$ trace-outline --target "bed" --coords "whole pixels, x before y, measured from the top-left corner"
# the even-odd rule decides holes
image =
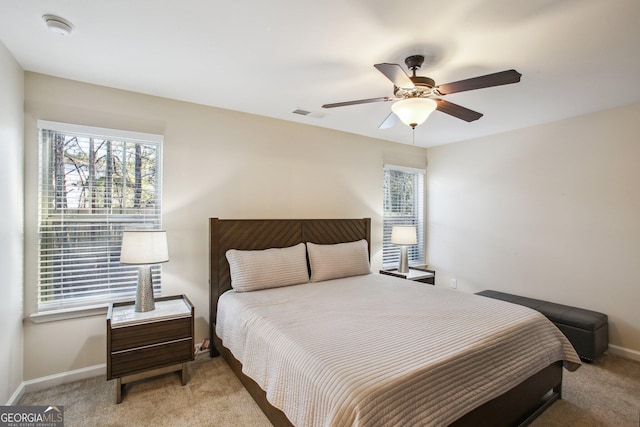
[[[275,248],[293,248],[302,243],[316,243],[318,249],[359,244],[370,253],[370,219],[270,220],[225,220],[210,218],[210,313],[211,335],[214,339],[211,356],[222,355],[269,419],[275,426],[306,425],[486,425],[497,426],[526,425],[561,396],[563,365],[572,370],[579,366],[579,359],[564,336],[543,317],[531,310],[502,302],[374,274],[335,278],[290,286],[265,289],[254,292],[231,292],[231,271],[226,253],[230,250],[241,254]],[[493,319],[514,317],[513,323],[527,325],[524,333],[510,325],[478,322],[484,314],[474,308],[477,299],[484,300],[484,310],[501,313]],[[417,321],[404,315],[401,308],[412,305],[433,317],[425,321],[425,339],[407,334],[416,333],[412,324]],[[540,356],[524,342],[534,329],[542,331],[547,347]],[[447,319],[447,304],[453,304],[471,317],[468,325]],[[380,334],[380,330],[396,323],[397,332],[383,332],[385,338],[377,342],[369,338]],[[246,324],[254,324],[247,335],[238,335]],[[339,316],[355,314],[361,318],[341,321]],[[346,341],[358,341],[357,348],[349,350]],[[469,347],[467,340],[477,340],[478,349]],[[503,354],[502,344],[518,355]],[[457,325],[450,331],[446,330],[446,322]],[[285,326],[294,324],[294,331],[285,332]],[[244,319],[236,320],[235,313],[247,315]],[[291,341],[296,335],[304,344]],[[364,331],[364,325],[371,325],[372,331]],[[272,350],[266,344],[267,340],[275,345]],[[468,374],[463,369],[471,369],[475,374]]]

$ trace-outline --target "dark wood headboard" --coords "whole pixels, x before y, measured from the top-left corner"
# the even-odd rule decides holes
[[[211,340],[215,335],[215,325],[217,313],[217,303],[220,295],[231,288],[231,281],[229,267],[225,254],[228,249],[253,250],[287,247],[306,242],[321,244],[331,244],[355,241],[363,239],[367,240],[370,252],[371,218],[355,219],[287,219],[265,220],[241,220],[210,218],[209,222],[210,240],[210,319]]]

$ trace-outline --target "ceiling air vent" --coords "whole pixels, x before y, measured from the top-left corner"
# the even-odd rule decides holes
[[[295,114],[296,114],[300,115],[305,116],[311,113],[312,112],[300,109],[297,109],[292,112]]]
[[[72,24],[68,21],[63,18],[54,15],[46,14],[42,16],[42,18],[49,29],[54,32],[64,36],[71,34],[74,28]]]

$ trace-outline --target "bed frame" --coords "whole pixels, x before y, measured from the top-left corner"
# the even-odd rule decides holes
[[[370,218],[356,219],[288,219],[266,220],[225,220],[211,217],[209,221],[210,239],[210,328],[213,345],[210,350],[211,357],[222,355],[253,398],[274,426],[293,426],[284,413],[270,404],[266,398],[266,394],[253,380],[242,373],[242,365],[229,351],[215,334],[218,297],[231,288],[229,266],[225,254],[228,249],[258,250],[276,247],[288,247],[303,242],[311,242],[319,244],[332,244],[366,239],[370,248],[371,222]],[[526,426],[555,401],[561,397],[562,375],[562,362],[555,362],[508,391],[466,414],[451,425],[456,427],[485,425],[498,426]]]

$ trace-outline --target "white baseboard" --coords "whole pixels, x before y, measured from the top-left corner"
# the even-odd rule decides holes
[[[5,405],[8,406],[16,406],[24,394],[25,393],[24,388],[24,382],[22,382],[10,397],[8,401],[7,401]]]
[[[640,352],[615,345],[609,344],[608,349],[608,353],[612,354],[636,361],[640,361]]]
[[[6,405],[13,406],[18,403],[25,393],[40,390],[59,385],[84,379],[102,375],[106,375],[106,364],[101,364],[75,370],[60,373],[47,376],[25,381],[21,383],[12,395]],[[209,350],[200,350],[200,343],[195,344],[194,354],[196,357],[209,352]]]
[[[75,370],[60,373],[25,381],[20,384],[18,388],[13,394],[7,403],[7,405],[17,405],[17,404],[25,393],[29,392],[36,391],[63,384],[106,374],[106,363],[92,366]]]

